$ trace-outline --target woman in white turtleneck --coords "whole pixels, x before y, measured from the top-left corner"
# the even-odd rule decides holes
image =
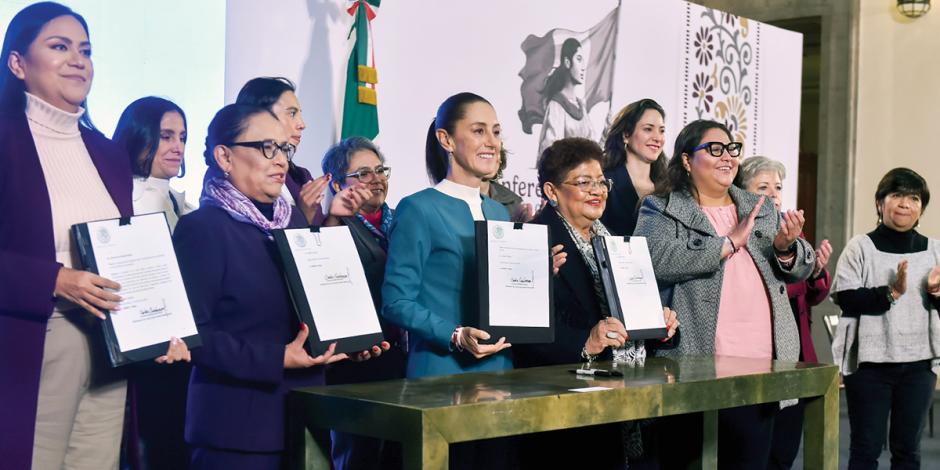
[[[133,101],[123,112],[116,127],[113,140],[128,153],[134,178],[133,187],[133,207],[136,215],[157,212],[164,212],[172,232],[179,217],[191,211],[192,207],[186,204],[184,194],[169,187],[170,179],[185,174],[184,152],[187,136],[186,118],[182,109],[174,103],[162,98],[150,96]]]
[[[151,96],[135,100],[123,112],[116,127],[112,140],[128,154],[133,175],[133,208],[135,215],[163,212],[172,231],[180,217],[194,209],[186,204],[184,194],[169,187],[170,179],[185,174],[184,153],[187,136],[187,126],[184,111],[172,101]],[[145,468],[187,468],[189,461],[187,448],[183,439],[186,401],[191,366],[187,361],[164,367],[151,367],[145,364],[130,368],[128,385],[133,392],[141,460]]]
[[[132,215],[131,175],[123,152],[93,127],[84,106],[94,77],[88,26],[82,16],[55,2],[29,4],[13,17],[6,29],[0,54],[5,67],[0,69],[0,215],[0,344],[0,454],[3,468],[61,469],[117,469],[125,404],[125,380],[115,375],[103,354],[99,320],[104,318],[103,310],[117,310],[122,297],[119,284],[82,269],[68,229],[78,223]]]

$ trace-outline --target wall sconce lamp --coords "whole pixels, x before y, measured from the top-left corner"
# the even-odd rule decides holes
[[[926,14],[931,8],[930,0],[897,0],[897,10],[903,15],[910,18],[917,18]]]

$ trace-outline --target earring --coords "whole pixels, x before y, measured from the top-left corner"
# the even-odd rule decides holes
[[[549,205],[554,208],[558,208],[558,204],[557,200],[553,199],[549,199]]]
[[[230,175],[231,174],[227,171],[224,171],[224,175],[225,179],[228,179]]]

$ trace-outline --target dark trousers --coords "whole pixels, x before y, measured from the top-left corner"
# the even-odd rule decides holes
[[[333,465],[336,470],[365,470],[378,468],[392,470],[402,468],[402,452],[400,443],[346,433],[331,431],[330,435],[332,442],[331,456]]]
[[[745,469],[762,469],[766,467],[770,452],[775,417],[779,406],[777,402],[746,406],[722,410],[718,411],[718,468],[738,470]],[[703,437],[703,421],[701,412],[693,414],[665,417],[658,420],[659,450],[660,467],[664,469],[687,468],[701,456]]]
[[[453,470],[475,470],[479,469],[494,470],[515,470],[520,468],[518,455],[519,437],[506,437],[449,444],[449,462],[448,469]]]
[[[394,470],[402,468],[402,446],[397,442],[346,433],[331,431],[329,436],[332,442],[331,455],[333,466],[336,470],[369,470],[379,468],[386,470]],[[404,378],[405,372],[406,355],[397,345],[379,357],[363,362],[342,361],[328,366],[326,370],[326,385],[365,383],[375,381]]]
[[[798,453],[803,432],[803,423],[805,407],[805,402],[801,399],[798,404],[780,410],[774,420],[773,439],[767,468],[774,470],[790,469]]]
[[[146,470],[159,470],[163,469],[186,470],[189,466],[190,458],[187,445],[184,440],[186,401],[191,367],[190,363],[176,363],[171,365],[139,364],[132,370],[129,385],[136,396],[136,401],[141,457],[141,469]]]
[[[201,470],[282,470],[284,465],[284,457],[282,453],[259,453],[243,452],[203,447],[193,447],[191,451],[191,468]]]
[[[518,438],[519,448],[520,469],[528,470],[589,468],[593,470],[623,470],[627,468],[621,427],[620,423],[599,425],[524,435]]]
[[[844,380],[850,425],[850,453],[848,469],[878,469],[878,460],[887,434],[891,457],[891,469],[920,469],[920,442],[928,410],[932,402],[937,377],[930,369],[930,360],[906,363],[863,363],[855,373],[845,376]],[[887,429],[890,415],[890,433]]]

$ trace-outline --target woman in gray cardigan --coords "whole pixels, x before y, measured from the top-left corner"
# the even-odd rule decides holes
[[[647,237],[656,276],[661,288],[671,289],[671,308],[682,314],[683,338],[676,349],[661,352],[665,355],[716,355],[797,361],[799,353],[799,336],[787,296],[785,284],[807,278],[813,270],[816,256],[811,246],[799,237],[803,224],[801,211],[789,211],[778,216],[773,204],[758,196],[733,186],[743,145],[733,141],[726,126],[714,121],[698,120],[687,125],[679,134],[663,186],[655,194],[644,199],[634,235]],[[719,444],[719,468],[766,468],[777,404],[738,407],[719,412]],[[665,469],[683,466],[700,452],[701,425],[688,422],[702,418],[693,415],[663,420],[669,434],[692,432],[686,439],[672,439],[673,446],[660,456]],[[675,449],[675,442],[696,443],[687,449]]]

